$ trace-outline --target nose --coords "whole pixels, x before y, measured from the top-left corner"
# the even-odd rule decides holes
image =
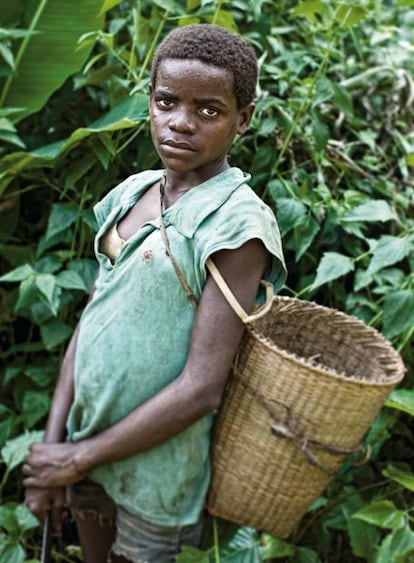
[[[195,122],[194,117],[190,111],[182,107],[177,107],[170,115],[169,126],[171,130],[183,133],[191,134],[195,132]]]

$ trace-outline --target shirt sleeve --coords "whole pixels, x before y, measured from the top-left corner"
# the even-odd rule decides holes
[[[205,263],[208,257],[220,250],[228,249],[229,250],[238,248],[248,241],[254,239],[260,239],[271,256],[272,260],[270,271],[266,273],[265,279],[274,285],[275,292],[280,290],[286,280],[286,268],[282,248],[280,233],[276,218],[272,210],[246,186],[244,190],[237,190],[237,197],[231,197],[213,214],[208,217],[200,226],[196,234],[197,240],[195,246],[198,250],[198,258],[201,269],[205,270]]]

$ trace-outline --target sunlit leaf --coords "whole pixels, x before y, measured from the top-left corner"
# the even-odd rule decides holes
[[[405,521],[404,512],[397,509],[393,502],[386,500],[381,500],[379,501],[375,501],[367,505],[352,516],[353,518],[363,520],[372,524],[386,528],[397,529],[405,525]]]
[[[293,11],[293,16],[302,16],[306,18],[313,23],[316,21],[316,15],[319,15],[323,13],[324,6],[322,0],[305,0],[298,5]]]
[[[414,416],[414,389],[409,390],[407,389],[394,389],[391,393],[385,404],[386,406],[394,408],[407,413]]]
[[[55,203],[52,208],[52,211],[49,217],[48,225],[46,235],[46,239],[50,239],[61,231],[69,228],[78,218],[80,214],[78,207],[70,203]]]
[[[394,290],[387,293],[384,302],[384,325],[383,332],[387,338],[392,338],[407,331],[412,330],[414,326],[414,291],[410,289],[404,290]]]
[[[5,282],[11,282],[22,281],[26,279],[34,273],[33,267],[28,264],[24,264],[18,267],[11,271],[5,274],[0,277],[0,281]]]
[[[414,251],[414,244],[410,237],[406,236],[402,237],[398,237],[390,235],[383,235],[379,240],[378,244],[374,251],[372,259],[368,269],[368,273],[373,273],[392,265],[407,257],[410,253]]]
[[[404,487],[414,492],[414,473],[408,471],[402,470],[392,465],[388,465],[386,469],[383,471],[383,475],[394,481],[400,484]]]
[[[345,215],[341,217],[341,221],[354,222],[354,221],[371,222],[378,222],[376,221],[385,222],[391,220],[395,220],[396,216],[394,211],[390,206],[388,202],[384,200],[369,200],[348,211]]]
[[[263,546],[263,550],[262,555],[264,559],[278,558],[285,557],[289,557],[295,553],[295,547],[292,545],[276,537],[272,536],[268,534],[263,534],[262,538]]]
[[[41,431],[33,431],[29,432],[26,432],[18,437],[8,441],[1,451],[2,458],[9,470],[11,470],[21,463],[28,452],[28,449],[31,444],[35,442],[41,441],[43,434]]]
[[[316,277],[313,283],[314,288],[318,287],[343,276],[354,270],[354,261],[349,257],[337,252],[326,252],[322,257],[317,269]]]
[[[358,23],[368,14],[368,10],[363,7],[345,3],[346,2],[342,2],[335,11],[335,18],[338,23],[343,26],[346,27],[354,25]]]
[[[384,539],[378,551],[375,563],[388,563],[392,562],[399,563],[410,563],[409,555],[414,553],[414,533],[407,524],[406,527],[395,530]]]

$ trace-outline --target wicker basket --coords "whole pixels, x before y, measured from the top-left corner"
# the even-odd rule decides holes
[[[359,320],[332,309],[309,302],[286,297],[274,297],[270,313],[248,325],[235,366],[229,378],[215,425],[212,448],[212,480],[208,500],[208,509],[211,514],[244,525],[251,526],[283,538],[291,533],[315,498],[321,494],[348,454],[360,448],[361,440],[392,389],[403,377],[405,368],[399,355],[382,335]]]

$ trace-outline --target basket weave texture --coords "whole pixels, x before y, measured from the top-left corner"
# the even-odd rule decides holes
[[[333,309],[297,299],[279,296],[274,298],[270,313],[247,326],[233,370],[229,377],[214,428],[211,456],[212,478],[207,505],[211,514],[243,525],[247,525],[283,538],[291,533],[312,503],[323,491],[350,452],[357,450],[362,439],[392,389],[404,376],[405,368],[399,355],[382,335],[359,320]]]

